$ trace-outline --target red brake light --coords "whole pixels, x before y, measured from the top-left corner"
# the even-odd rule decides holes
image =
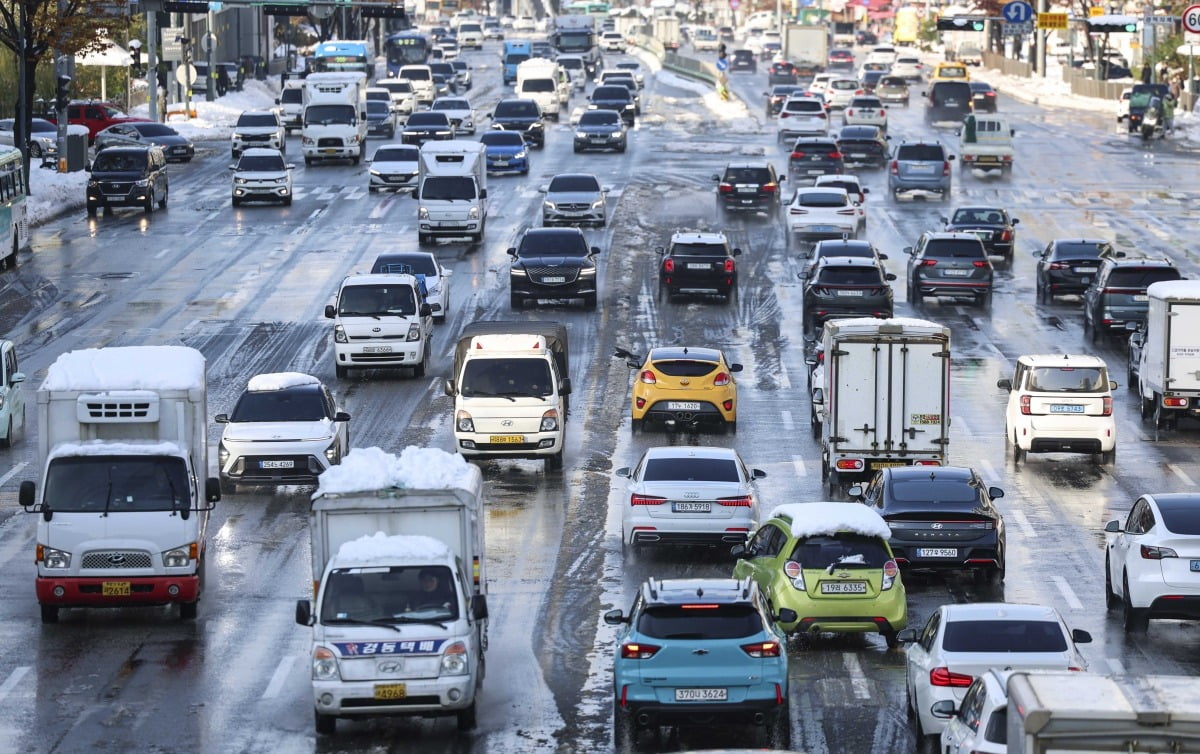
[[[943,161],[943,176],[950,176],[950,165],[949,161]]]
[[[843,154],[838,151],[833,151],[828,154],[830,159],[843,159]]]
[[[1023,415],[1029,415],[1032,413],[1031,408],[1031,397],[1027,395],[1023,395],[1020,399],[1020,410]]]
[[[762,190],[767,193],[775,193],[778,188],[777,184],[772,182],[773,183],[768,183],[762,186]]]
[[[896,175],[898,174],[898,161],[893,160],[891,163],[890,170],[891,174]]]
[[[1112,416],[1112,397],[1104,397],[1103,399],[1102,416]]]
[[[973,262],[973,266],[978,268],[982,268],[988,266],[989,262],[985,260],[978,260]]]
[[[764,642],[742,645],[742,649],[750,656],[755,658],[774,657],[779,657],[781,653],[781,647],[779,642],[770,641]]]
[[[752,503],[750,496],[734,496],[732,497],[718,498],[717,503],[724,507],[751,507]]]
[[[730,273],[734,272],[735,268],[735,264],[733,258],[726,258],[724,265],[724,270],[726,273]]]
[[[1141,545],[1140,550],[1141,558],[1148,559],[1160,560],[1164,558],[1173,558],[1178,557],[1176,551],[1170,548]]]
[[[1053,262],[1048,265],[1048,270],[1058,270],[1069,269],[1069,265],[1064,264],[1059,262]]]
[[[930,671],[930,681],[931,685],[941,687],[969,687],[973,681],[973,677],[969,675],[950,672],[947,667],[939,667]]]
[[[790,117],[790,113],[786,111],[781,111],[780,115],[780,119]]]
[[[714,377],[713,384],[716,386],[725,386],[729,384],[731,380],[729,374],[724,372],[720,372]]]
[[[640,381],[646,384],[656,384],[656,376],[654,372],[650,370],[643,370],[639,376]]]
[[[718,191],[721,193],[730,193],[733,191],[733,187],[731,184],[723,182],[718,185]]]
[[[846,117],[847,116],[852,116],[854,115],[854,111],[852,108],[848,108],[845,112]]]
[[[660,505],[666,502],[666,498],[660,497],[632,494],[630,500],[630,504],[634,506],[643,506]]]
[[[675,264],[673,259],[665,259],[663,265],[664,263],[664,271],[667,273],[673,273]]]
[[[790,159],[803,159],[806,155],[806,153],[798,151],[795,151],[790,154]]]
[[[627,643],[622,645],[621,650],[621,658],[637,660],[650,658],[661,648],[653,645],[634,643]]]
[[[921,266],[930,267],[937,265],[937,260],[933,259],[927,259],[929,258],[921,260]]]
[[[1008,230],[1004,230],[1001,234],[1001,240],[1006,241],[1011,241],[1013,237],[1012,231]]]

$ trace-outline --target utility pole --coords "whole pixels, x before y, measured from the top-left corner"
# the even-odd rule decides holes
[[[56,80],[56,94],[55,98],[57,129],[58,172],[63,173],[67,172],[67,158],[68,108],[74,75],[74,55],[65,55],[61,49],[55,49]],[[59,22],[66,15],[67,7],[67,0],[59,0],[58,5]]]
[[[207,83],[206,98],[208,102],[216,101],[216,69],[214,60],[215,56],[215,35],[212,30],[213,26],[213,15],[211,9],[207,13],[205,35],[203,39],[203,44],[207,57]]]
[[[147,29],[147,65],[148,103],[150,117],[154,120],[159,120],[158,94],[158,78],[157,41],[158,37],[157,12],[152,9],[146,13]]]
[[[27,186],[30,169],[29,140],[26,125],[29,120],[27,111],[29,106],[27,97],[26,68],[27,43],[25,34],[26,20],[26,10],[24,2],[18,2],[18,23],[19,27],[18,36],[18,92],[14,126],[15,146],[22,152],[22,164]]]

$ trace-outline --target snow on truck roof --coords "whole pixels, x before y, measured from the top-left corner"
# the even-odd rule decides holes
[[[93,440],[76,443],[64,443],[53,446],[52,456],[56,458],[63,457],[92,456],[185,456],[185,450],[177,443],[166,441],[158,441],[136,442],[132,441],[120,442],[109,440]]]
[[[434,538],[421,535],[387,535],[381,531],[343,543],[340,547],[336,557],[339,565],[357,562],[370,562],[382,559],[395,559],[428,561],[449,557],[450,551],[446,544]]]
[[[1192,299],[1200,298],[1200,280],[1172,280],[1152,283],[1147,290],[1147,294],[1153,298]]]
[[[79,350],[62,354],[49,368],[41,389],[51,391],[159,390],[188,390],[205,388],[205,359],[197,349],[181,346],[129,346]]]
[[[791,518],[791,531],[793,536],[800,538],[843,531],[888,539],[891,535],[890,528],[878,513],[859,503],[835,502],[811,502],[809,503],[790,503],[777,506],[770,514],[771,518],[785,516]]]
[[[857,334],[901,328],[914,334],[949,334],[949,328],[931,321],[913,318],[896,317],[884,319],[864,317],[858,318],[836,319],[826,323],[826,330],[835,329],[840,332],[849,332]]]
[[[407,446],[398,457],[377,447],[353,448],[339,464],[331,467],[319,476],[319,484],[315,495],[348,494],[393,488],[428,490],[461,488],[474,489],[475,468],[456,453],[450,453],[437,448]]]

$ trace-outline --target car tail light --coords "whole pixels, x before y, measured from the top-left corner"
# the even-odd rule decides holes
[[[802,159],[806,156],[806,152],[794,151],[790,154],[790,159],[797,160]]]
[[[791,581],[794,588],[801,591],[806,591],[806,587],[803,575],[803,570],[800,564],[790,560],[785,562],[783,569],[786,575]]]
[[[663,263],[664,272],[669,273],[673,273],[674,271],[675,264],[673,259],[666,259]]]
[[[938,260],[932,259],[922,259],[919,266],[930,267],[936,266]]]
[[[930,671],[930,685],[938,687],[954,687],[965,688],[970,686],[974,679],[971,675],[950,672],[947,667],[938,667]]]
[[[837,151],[828,153],[828,158],[838,160],[843,159],[843,154]]]
[[[985,92],[985,97],[995,98],[996,95],[995,92]]]
[[[898,175],[898,161],[893,160],[891,163],[890,170],[891,174]]]
[[[1059,262],[1053,262],[1048,265],[1047,269],[1052,270],[1059,270],[1070,269],[1069,265]]]
[[[1186,408],[1188,404],[1188,398],[1184,397],[1172,397],[1164,396],[1162,399],[1162,404],[1164,407],[1177,408]],[[1111,398],[1105,398],[1106,401],[1111,402]],[[1104,415],[1109,415],[1109,413],[1105,413]],[[1106,403],[1106,407],[1110,404]]]
[[[636,408],[640,409],[644,408],[646,403],[646,398],[640,397],[635,397]]]
[[[768,183],[762,186],[762,191],[769,193],[775,193],[778,189],[778,185],[773,182],[772,183]]]
[[[864,469],[864,461],[861,459],[837,459],[835,466],[839,471],[860,471]]]
[[[862,89],[857,89],[854,94],[856,95],[860,95],[864,94],[864,90]]]
[[[725,260],[724,267],[724,272],[728,273],[732,273],[735,269],[735,265],[734,260],[730,258]]]
[[[649,384],[656,384],[657,381],[655,373],[651,370],[644,370],[639,374],[639,379],[642,383]]]
[[[840,210],[836,213],[839,215],[847,215],[851,216],[857,213],[856,209],[848,209]]]
[[[943,169],[942,176],[948,176],[951,174],[950,169],[950,165],[949,161],[943,161]]]
[[[723,408],[727,411],[732,411],[734,407],[734,402],[732,399],[728,399],[722,402]]]
[[[804,215],[808,214],[808,210],[802,208],[794,207],[789,209],[789,215]]]
[[[634,506],[643,506],[660,505],[666,502],[666,498],[661,497],[633,494],[630,499],[630,504]]]
[[[1000,240],[1005,241],[1011,241],[1013,237],[1012,231],[1008,230],[1004,230],[1000,236]]]
[[[735,496],[720,498],[717,499],[718,504],[725,507],[752,507],[752,500],[750,496]]]
[[[919,466],[941,466],[941,462],[935,459],[919,459],[914,462],[914,465]]]
[[[1178,557],[1176,551],[1171,548],[1140,545],[1140,554],[1143,559],[1160,560],[1164,558],[1173,558]]]
[[[729,384],[731,380],[729,374],[724,372],[719,372],[714,378],[713,382],[714,386],[725,386]]]
[[[1020,406],[1021,414],[1025,415],[1029,415],[1032,413],[1031,408],[1031,396],[1023,395],[1020,399]]]
[[[853,108],[848,108],[845,112],[845,116],[851,117],[853,116],[855,112]]]
[[[743,645],[740,647],[751,657],[755,658],[778,657],[781,655],[781,646],[779,642],[773,641],[769,641]]]
[[[823,111],[819,113],[817,113],[816,117],[820,119],[827,119],[827,114]]]
[[[730,193],[733,191],[733,187],[731,184],[723,182],[718,185],[718,191],[721,193]]]
[[[787,112],[787,111],[783,111],[779,114],[781,119],[790,117],[790,113]]]
[[[653,645],[638,643],[624,643],[621,648],[621,657],[625,659],[639,660],[651,658],[661,648]]]
[[[1112,397],[1104,397],[1102,400],[1102,416],[1112,416]]]
[[[881,590],[889,590],[893,585],[897,577],[900,573],[897,563],[893,560],[888,560],[884,565],[882,571],[883,574],[881,584]]]
[[[978,260],[973,262],[973,266],[977,268],[983,268],[988,266],[989,262],[985,260]]]

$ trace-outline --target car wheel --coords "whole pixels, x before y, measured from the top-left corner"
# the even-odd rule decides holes
[[[992,304],[992,292],[990,291],[980,296],[978,302],[980,307],[986,309],[990,309]]]
[[[766,731],[766,746],[772,749],[781,750],[791,749],[790,709],[790,705],[785,702],[781,707],[772,713]]]
[[[631,419],[631,434],[638,434],[644,430],[644,419]]]
[[[349,368],[339,364],[335,366],[335,376],[339,379],[346,379],[349,373]]]
[[[40,606],[41,620],[42,624],[54,624],[58,622],[59,610],[58,606],[41,604]]]
[[[889,649],[897,649],[901,644],[897,637],[897,632],[889,630],[881,633],[885,641],[886,645]]]
[[[95,217],[97,214],[97,206],[92,204],[88,204],[86,208],[87,215],[90,217]]]
[[[1154,414],[1154,406],[1152,402],[1144,397],[1141,397],[1140,402],[1140,409],[1141,419],[1144,420],[1148,419]]]
[[[242,201],[240,198],[235,196],[236,197],[231,197],[231,203],[233,207],[237,207],[241,205]]]
[[[562,470],[564,462],[562,449],[560,451],[552,455],[545,457],[545,471],[558,471]]]
[[[238,490],[238,486],[237,483],[226,477],[222,476],[219,479],[219,485],[222,496],[236,494]]]
[[[637,730],[631,715],[628,711],[621,709],[619,704],[614,698],[613,725],[613,742],[615,751],[619,754],[624,754],[637,751]]]
[[[1122,602],[1115,594],[1112,589],[1111,568],[1110,556],[1106,552],[1105,561],[1105,586],[1106,608],[1109,611],[1115,610]]]
[[[1021,449],[1017,441],[1015,430],[1011,439],[1013,450],[1013,460],[1015,464],[1018,464],[1027,458],[1027,452]]]
[[[477,710],[476,703],[473,701],[468,707],[456,713],[456,723],[458,731],[463,732],[472,730],[476,727],[477,721]]]
[[[418,246],[425,246],[429,245],[432,241],[432,236],[428,234],[418,233]]]
[[[1129,594],[1127,573],[1123,578],[1123,628],[1126,633],[1142,633],[1147,630],[1149,621],[1149,609],[1133,607]]]
[[[155,201],[155,199],[152,188],[143,206],[145,213],[149,214],[153,212]]]
[[[1036,284],[1036,296],[1038,304],[1046,304],[1050,303],[1050,297],[1048,294],[1048,290],[1041,279],[1039,278]]]
[[[159,199],[158,204],[159,208],[166,209],[168,204],[169,189],[165,190],[161,199]]]
[[[583,297],[583,307],[590,310],[597,308],[597,294],[592,293]]]
[[[289,196],[285,197],[282,202],[284,206],[291,206],[293,202],[293,198],[290,194]]]
[[[312,166],[313,162],[313,158],[309,156],[306,155],[304,158],[305,165],[308,166]]]
[[[314,720],[316,733],[319,735],[333,735],[336,731],[336,727],[337,717],[330,715],[325,715],[318,712],[314,711]]]
[[[7,423],[7,434],[2,438],[0,438],[0,448],[7,448],[11,447],[13,434],[13,424],[12,419],[10,416]]]
[[[180,603],[180,620],[195,620],[198,613],[198,601]]]
[[[426,347],[421,360],[418,364],[413,367],[413,377],[416,379],[422,378],[426,375],[426,371],[428,358],[428,347]]]

